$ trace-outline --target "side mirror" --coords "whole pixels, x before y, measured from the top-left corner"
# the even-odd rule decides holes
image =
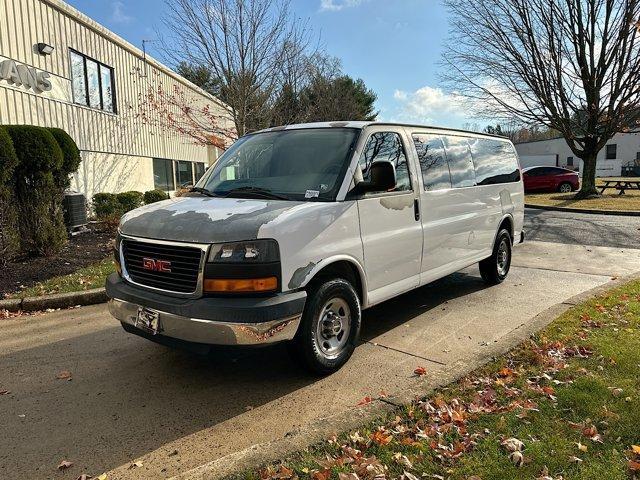
[[[394,165],[390,162],[386,161],[375,161],[370,168],[370,181],[359,182],[354,189],[356,193],[375,192],[385,192],[394,189],[396,186],[396,173]]]

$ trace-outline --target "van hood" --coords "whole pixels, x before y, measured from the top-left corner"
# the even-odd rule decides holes
[[[278,216],[306,202],[274,200],[228,198],[213,198],[197,196],[189,196],[176,198],[152,204],[129,212],[123,216],[119,227],[122,234],[153,239],[200,243],[213,243],[257,239],[260,228],[274,221]]]

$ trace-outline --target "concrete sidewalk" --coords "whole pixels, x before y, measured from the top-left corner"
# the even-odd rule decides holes
[[[0,397],[0,420],[4,434],[0,440],[0,478],[60,478],[55,466],[64,458],[76,464],[66,476],[75,478],[81,473],[98,474],[109,471],[109,478],[167,478],[219,459],[184,478],[207,478],[245,461],[268,458],[270,453],[283,453],[362,421],[387,402],[402,401],[412,394],[453,379],[519,341],[546,320],[536,316],[552,307],[559,312],[568,307],[561,302],[640,268],[640,250],[622,250],[603,247],[577,247],[569,251],[567,245],[531,242],[517,248],[510,277],[501,285],[486,289],[474,267],[364,312],[362,343],[349,363],[339,373],[323,379],[311,378],[293,364],[282,347],[240,352],[229,350],[208,361],[182,352],[169,350],[125,333],[100,306],[57,312],[40,317],[20,318],[0,322],[0,387],[13,393]],[[388,397],[364,409],[355,406],[365,396],[377,397],[383,391]],[[59,370],[70,370],[74,376],[71,382],[54,379]],[[427,377],[416,378],[412,372],[419,365],[427,367]],[[132,462],[141,460],[143,467],[128,470]]]

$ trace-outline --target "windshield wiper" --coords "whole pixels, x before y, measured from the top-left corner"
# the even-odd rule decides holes
[[[258,187],[249,186],[245,186],[232,189],[227,191],[219,192],[224,198],[230,197],[234,195],[241,194],[247,194],[265,198],[283,200],[291,200],[291,198],[284,195],[273,192],[271,190]]]
[[[205,195],[209,197],[216,197],[216,195],[212,192],[204,188],[200,187],[192,187],[188,190],[191,192],[199,193]]]

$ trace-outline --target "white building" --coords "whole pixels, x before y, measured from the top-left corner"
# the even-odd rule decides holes
[[[155,118],[147,96],[150,91],[160,89],[168,94],[178,92],[195,107],[209,106],[210,110],[229,119],[227,106],[153,59],[144,56],[140,50],[60,0],[0,0],[0,124],[23,124],[63,128],[74,138],[82,153],[82,163],[71,187],[90,196],[95,192],[145,191],[157,188],[172,192],[179,185],[197,180],[208,165],[216,160],[219,152],[216,147],[196,143],[189,135],[181,134],[166,124],[143,121],[140,114],[145,110],[148,118]],[[230,119],[225,126],[230,129]]]
[[[640,133],[621,133],[615,135],[599,153],[597,161],[597,176],[620,176],[624,167],[640,166]],[[582,171],[582,161],[576,158],[563,138],[515,144],[523,167],[539,165],[553,165]]]

